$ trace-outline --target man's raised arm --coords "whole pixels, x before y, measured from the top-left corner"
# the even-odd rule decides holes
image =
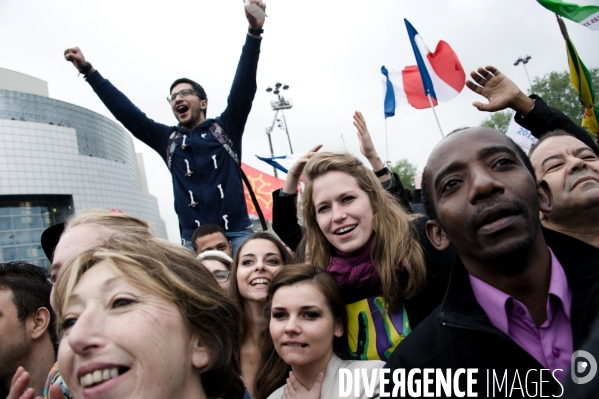
[[[101,100],[117,120],[121,122],[134,136],[151,147],[162,155],[163,155],[169,130],[169,127],[155,122],[149,118],[138,108],[121,92],[106,79],[103,78],[100,74],[85,58],[81,50],[77,47],[67,49],[64,53],[65,59],[73,64],[76,69],[83,75]]]
[[[241,139],[257,88],[256,78],[261,39],[265,18],[257,19],[246,10],[245,12],[249,26],[246,41],[240,58],[227,102],[227,109],[221,114],[220,118],[225,125],[224,127],[239,151],[241,150]],[[250,0],[250,4],[255,5],[265,12],[266,6],[261,0]]]
[[[539,138],[550,131],[560,129],[574,135],[599,154],[599,149],[586,131],[571,120],[562,112],[547,105],[539,96],[533,95],[529,97],[524,93],[508,78],[494,67],[488,66],[471,72],[472,81],[465,81],[468,88],[487,99],[489,103],[473,102],[474,106],[481,111],[493,112],[510,108],[516,111],[515,120],[520,125],[529,130],[535,137]]]

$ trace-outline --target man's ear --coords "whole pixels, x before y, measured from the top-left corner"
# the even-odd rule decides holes
[[[340,337],[343,336],[344,331],[343,326],[340,320],[337,320],[335,324],[334,336],[336,337]]]
[[[206,109],[207,107],[207,102],[209,101],[205,100],[200,100],[200,108],[202,109]]]
[[[448,248],[451,246],[451,242],[440,224],[437,220],[429,220],[426,224],[426,232],[429,240],[437,250],[442,251]]]
[[[195,335],[192,339],[192,343],[191,358],[193,367],[200,369],[208,365],[211,359],[211,353],[209,349],[205,346],[199,336]]]
[[[552,205],[553,201],[551,189],[546,181],[540,178],[537,182],[537,189],[539,197],[539,210],[545,214],[552,212]]]
[[[44,307],[40,307],[35,314],[29,317],[29,323],[28,323],[31,328],[31,339],[39,339],[48,329],[50,324],[51,316],[50,311]]]

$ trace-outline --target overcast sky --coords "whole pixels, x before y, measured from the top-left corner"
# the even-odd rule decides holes
[[[448,42],[456,52],[467,73],[480,66],[493,65],[525,89],[529,87],[524,68],[512,66],[518,56],[532,56],[527,66],[531,78],[567,68],[566,50],[554,15],[533,0],[385,0],[355,1],[325,0],[318,2],[272,0],[267,3],[267,18],[258,71],[258,91],[246,126],[243,143],[243,161],[270,174],[273,169],[253,156],[270,154],[264,128],[271,125],[274,114],[269,103],[275,97],[264,90],[278,81],[291,86],[285,95],[293,101],[294,107],[285,113],[295,152],[304,152],[316,144],[324,143],[324,150],[343,150],[342,134],[348,151],[359,155],[359,149],[351,114],[356,110],[362,111],[381,157],[385,159],[385,125],[380,66],[391,68],[416,64],[403,19],[407,18],[418,31],[432,52],[440,39]],[[195,80],[204,86],[209,98],[208,117],[215,117],[223,111],[247,29],[242,0],[172,0],[168,1],[108,0],[97,2],[74,0],[0,0],[0,67],[15,70],[48,81],[51,97],[87,108],[114,119],[72,65],[64,60],[63,53],[67,47],[79,46],[88,60],[152,119],[167,124],[177,123],[165,98],[173,80],[184,76]],[[417,110],[407,106],[397,109],[395,117],[388,119],[389,159],[393,162],[405,157],[422,168],[430,151],[441,137],[431,110]],[[135,139],[135,148],[144,154],[150,192],[156,196],[171,240],[179,240],[177,216],[174,212],[170,173],[159,155]],[[445,133],[462,126],[476,126],[487,116],[470,105],[479,97],[465,87],[458,97],[435,108]],[[566,20],[571,38],[587,67],[599,67],[599,55],[596,50],[599,33]],[[273,137],[275,153],[281,155],[290,153],[284,131],[274,128]],[[578,0],[578,4],[597,4],[597,0]]]

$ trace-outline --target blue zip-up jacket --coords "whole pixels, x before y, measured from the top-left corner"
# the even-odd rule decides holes
[[[207,120],[190,130],[177,126],[167,126],[151,120],[124,95],[96,70],[85,78],[113,116],[118,120],[137,138],[152,148],[160,154],[171,170],[175,203],[175,210],[178,215],[182,240],[189,241],[198,224],[213,223],[220,225],[228,232],[238,232],[252,225],[248,215],[241,175],[240,167],[209,129],[215,123],[224,130],[231,141],[241,162],[242,136],[257,88],[256,77],[261,40],[248,35],[243,49],[228,99],[227,108],[218,118]],[[174,138],[175,147],[171,159],[168,147],[170,137]]]

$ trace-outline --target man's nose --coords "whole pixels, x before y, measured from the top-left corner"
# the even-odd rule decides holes
[[[474,204],[479,201],[503,192],[505,190],[503,183],[497,180],[493,174],[483,168],[478,168],[472,172],[472,183],[469,201]]]
[[[586,162],[582,159],[578,157],[574,156],[570,156],[567,161],[568,163],[567,167],[568,169],[567,170],[569,174],[573,174],[582,170],[584,170],[588,169],[588,166]]]

